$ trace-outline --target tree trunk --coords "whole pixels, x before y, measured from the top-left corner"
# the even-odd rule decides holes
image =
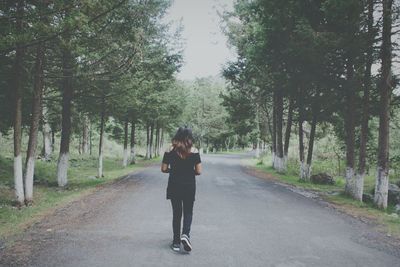
[[[158,132],[159,130],[157,125],[156,123],[155,134],[154,149],[153,148],[154,152],[154,156],[157,157],[158,155]]]
[[[136,122],[132,121],[131,126],[131,130],[130,147],[130,164],[134,164],[136,163],[135,146],[135,132],[136,130],[135,123]]]
[[[161,129],[162,128],[158,127],[157,132],[157,156],[160,156],[161,154]]]
[[[22,165],[21,148],[21,143],[22,129],[21,125],[22,121],[22,92],[21,80],[23,68],[22,63],[25,52],[24,49],[17,45],[15,56],[13,84],[14,94],[14,137],[14,184],[16,200],[18,203],[18,205],[23,205],[25,198],[24,194],[23,175]],[[19,0],[17,3],[17,17],[16,28],[17,32],[21,33],[23,28],[23,23],[22,18],[24,14],[24,0]]]
[[[66,44],[62,51],[62,62],[63,76],[61,85],[62,89],[62,114],[61,137],[60,150],[57,168],[57,179],[59,187],[63,187],[68,183],[68,178],[67,174],[69,162],[69,150],[71,130],[71,113],[73,93],[72,80],[72,74],[73,63],[72,65],[73,56],[69,47],[67,47],[70,43],[70,32],[67,30],[63,37],[63,40]],[[66,14],[66,18],[70,18],[70,14]]]
[[[300,171],[300,180],[305,181],[309,180],[308,179],[307,174],[308,172],[305,164],[304,147],[304,132],[303,128],[304,118],[304,110],[302,104],[301,98],[301,94],[300,93],[299,104],[299,108],[298,106],[299,112],[298,127],[299,147],[299,151]]]
[[[54,152],[55,148],[55,132],[52,128],[51,133],[51,142],[52,152]]]
[[[379,208],[387,209],[389,174],[389,128],[390,108],[391,96],[393,87],[392,82],[391,66],[392,64],[392,43],[391,39],[392,25],[392,10],[393,0],[383,0],[383,29],[382,38],[381,57],[382,61],[381,70],[382,74],[380,84],[380,101],[379,124],[378,155],[378,161],[374,200],[375,205]]]
[[[150,159],[150,127],[149,123],[147,123],[146,128],[146,154],[145,159]]]
[[[276,116],[276,121],[277,135],[276,133],[277,142],[276,140],[277,145],[275,168],[278,172],[284,172],[285,170],[284,162],[283,145],[283,136],[282,132],[283,126],[283,97],[282,92],[278,91],[277,93],[277,97],[276,101],[277,103]]]
[[[274,138],[272,123],[271,121],[270,112],[268,110],[268,108],[265,109],[265,110],[267,121],[268,130],[270,134],[271,140],[272,143]],[[272,146],[271,147],[272,149]]]
[[[123,167],[126,167],[128,163],[128,121],[126,121],[124,125],[124,139],[123,156]]]
[[[357,200],[362,201],[364,182],[365,173],[366,169],[366,152],[368,140],[369,116],[370,118],[369,109],[369,96],[371,88],[371,69],[373,62],[373,57],[374,31],[373,27],[374,21],[373,15],[374,9],[374,0],[368,0],[368,48],[366,56],[366,65],[364,77],[364,85],[363,106],[361,126],[360,140],[359,159],[358,169],[354,179],[354,189],[352,197]]]
[[[273,93],[273,106],[272,123],[273,127],[272,136],[272,167],[275,168],[276,157],[277,147],[277,140],[276,136],[277,126],[277,116],[276,97],[276,93]]]
[[[36,155],[37,141],[41,111],[44,84],[43,73],[44,57],[45,53],[44,48],[44,44],[40,43],[37,48],[36,55],[35,71],[34,84],[33,94],[32,113],[28,145],[27,155],[25,165],[25,201],[27,204],[32,202],[33,198],[33,180],[35,165]]]
[[[154,135],[154,157],[158,157],[158,130],[159,132],[158,124],[155,124]]]
[[[87,115],[84,115],[84,123],[82,131],[82,153],[84,154],[88,154],[89,152],[89,146],[88,142],[89,136],[89,127],[90,123],[89,119]]]
[[[260,149],[259,145],[260,131],[261,130],[259,120],[260,122],[259,115],[259,106],[260,105],[256,104],[256,117],[257,131],[256,135],[257,134],[255,142],[255,146],[253,143],[253,147],[255,147],[255,153],[255,157],[258,158],[260,157]]]
[[[90,125],[89,128],[89,154],[92,155],[92,147],[93,149],[92,144],[92,125]]]
[[[154,144],[153,140],[154,134],[154,123],[152,123],[150,127],[150,148],[149,146],[150,154],[150,158],[151,160],[154,156],[153,150]]]
[[[51,137],[52,133],[51,130],[50,125],[48,122],[48,114],[46,105],[43,105],[42,112],[42,116],[43,124],[42,128],[43,140],[43,156],[46,161],[48,161],[52,158],[51,157],[53,150]]]
[[[164,128],[160,127],[160,145],[159,143],[160,147],[159,146],[160,156],[163,150],[162,147],[163,149],[163,129]]]
[[[101,113],[100,126],[100,130],[99,147],[98,166],[98,178],[100,178],[104,177],[103,172],[103,149],[104,137],[104,133],[105,115],[104,104],[103,104]]]
[[[347,64],[347,80],[346,101],[346,111],[344,115],[345,124],[346,142],[346,170],[345,179],[346,177],[345,193],[351,196],[353,195],[354,187],[354,177],[355,155],[355,116],[354,105],[355,101],[354,78],[354,68],[353,63],[351,58],[349,58]]]
[[[315,137],[317,122],[317,114],[313,109],[313,114],[311,126],[309,143],[308,148],[307,156],[307,160],[305,165],[303,169],[304,171],[304,176],[306,181],[309,181],[312,171],[312,163],[313,149],[314,145]]]
[[[285,133],[284,152],[284,162],[285,166],[287,165],[287,161],[289,145],[291,132],[292,122],[293,114],[293,110],[294,102],[293,97],[290,97],[289,104],[288,115]]]
[[[79,138],[78,145],[78,152],[80,156],[82,153],[82,142],[83,144],[82,137],[80,136],[77,137]]]

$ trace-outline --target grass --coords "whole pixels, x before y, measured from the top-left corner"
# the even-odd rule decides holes
[[[324,199],[333,204],[340,210],[353,216],[358,218],[362,217],[373,221],[378,224],[378,229],[388,235],[393,236],[400,238],[400,220],[398,216],[394,215],[394,208],[390,205],[386,211],[380,210],[376,208],[370,203],[363,203],[356,201],[341,193],[337,195],[330,195],[324,196]]]
[[[261,158],[263,160],[251,159],[246,161],[245,163],[265,173],[269,174],[281,182],[305,189],[320,193],[321,196],[327,201],[335,205],[335,207],[344,212],[358,218],[366,218],[377,223],[379,229],[385,233],[400,238],[400,217],[394,213],[394,206],[389,206],[385,211],[375,208],[372,203],[363,203],[354,200],[344,194],[344,189],[345,181],[343,177],[335,176],[335,185],[323,185],[300,181],[299,179],[293,163],[289,162],[287,173],[283,174],[276,172],[269,163],[272,161],[269,156]],[[367,176],[365,179],[364,192],[370,192],[374,187],[375,180],[373,176]],[[313,173],[317,173],[324,170],[321,166],[318,160],[316,160],[313,165]]]
[[[54,160],[47,162],[38,160],[36,166],[34,192],[34,201],[33,206],[18,208],[13,205],[14,196],[12,174],[12,160],[9,158],[0,157],[0,237],[5,238],[19,233],[27,227],[55,209],[95,190],[96,186],[107,183],[141,168],[150,163],[159,161],[158,157],[151,160],[140,160],[136,165],[130,165],[125,168],[122,167],[121,159],[113,157],[104,158],[104,177],[100,178],[96,178],[97,170],[97,158],[89,156],[71,155],[70,166],[68,173],[68,185],[63,189],[58,189],[55,175],[57,162]]]
[[[209,154],[242,154],[247,153],[247,151],[242,149],[236,149],[234,150],[228,150],[230,151],[223,150],[215,152],[209,152]]]

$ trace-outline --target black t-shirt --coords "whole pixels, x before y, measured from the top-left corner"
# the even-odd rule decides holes
[[[167,199],[175,198],[182,199],[194,199],[195,191],[195,165],[201,163],[201,159],[199,153],[191,153],[183,160],[174,150],[168,151],[170,152],[165,152],[163,158],[162,162],[170,166],[170,170],[167,191]]]

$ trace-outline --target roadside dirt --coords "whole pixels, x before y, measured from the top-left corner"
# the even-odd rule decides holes
[[[29,264],[28,261],[35,252],[41,250],[41,243],[44,243],[54,237],[54,232],[61,231],[65,228],[84,223],[97,214],[101,207],[109,204],[116,200],[122,191],[129,190],[136,186],[137,181],[129,178],[137,172],[135,172],[129,175],[99,186],[85,193],[77,199],[67,204],[44,216],[41,221],[30,226],[21,234],[17,236],[13,236],[4,241],[6,245],[0,250],[0,266],[22,266]],[[8,263],[6,265],[1,264]]]

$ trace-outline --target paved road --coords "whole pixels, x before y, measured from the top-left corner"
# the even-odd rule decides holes
[[[115,189],[117,196],[98,205],[96,209],[84,213],[79,220],[65,224],[52,222],[52,229],[44,233],[37,233],[32,239],[27,256],[31,266],[171,266],[364,266],[399,266],[400,259],[393,254],[385,253],[390,249],[376,241],[370,230],[370,226],[341,214],[317,201],[305,197],[277,184],[245,174],[239,165],[241,156],[235,155],[203,155],[204,173],[197,178],[197,198],[195,203],[192,230],[193,253],[189,254],[174,253],[169,247],[172,236],[170,203],[165,200],[166,175],[159,172],[159,167],[151,167],[132,176]],[[88,207],[80,207],[83,212]],[[51,218],[47,224],[51,226]]]

